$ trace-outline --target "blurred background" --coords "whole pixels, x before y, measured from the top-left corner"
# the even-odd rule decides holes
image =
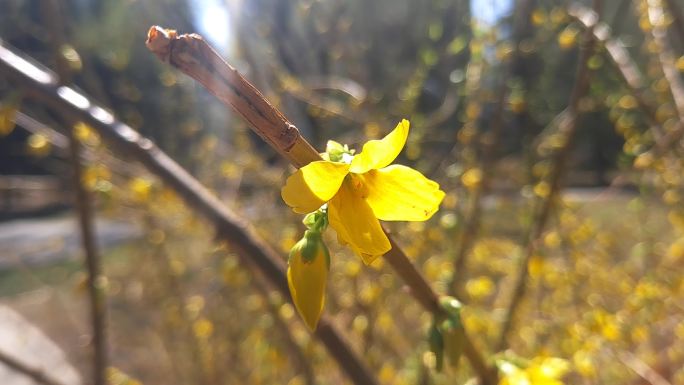
[[[463,319],[466,329],[488,358],[500,353],[527,359],[550,356],[564,358],[572,365],[567,384],[684,384],[684,165],[681,135],[684,119],[684,3],[680,0],[624,0],[571,3],[559,0],[250,0],[4,0],[0,2],[0,37],[2,45],[47,67],[119,119],[152,140],[249,223],[285,257],[303,231],[302,220],[281,202],[279,190],[292,168],[194,80],[158,60],[144,45],[150,25],[200,33],[298,127],[303,135],[321,152],[329,138],[358,149],[369,138],[383,137],[403,118],[411,120],[411,134],[397,162],[414,167],[439,183],[447,194],[440,211],[427,223],[389,223],[398,242],[439,293],[456,294],[464,302]],[[91,340],[86,279],[77,221],[67,132],[71,129],[83,148],[83,184],[92,194],[96,210],[95,234],[104,274],[98,283],[106,294],[110,384],[341,384],[348,380],[284,298],[239,263],[230,244],[214,242],[212,226],[200,219],[153,175],[106,143],[89,125],[69,125],[59,111],[31,98],[20,84],[0,70],[0,350],[69,384],[90,384]],[[464,360],[459,368],[436,372],[425,335],[431,321],[382,259],[367,268],[328,231],[332,260],[326,312],[383,384],[463,384],[474,375]],[[609,29],[600,31],[623,55],[617,66],[605,42],[592,43],[576,15],[593,9]],[[519,279],[526,283],[505,343],[501,346],[499,332]],[[27,377],[0,366],[1,384],[33,384]],[[624,81],[631,68],[639,83]]]

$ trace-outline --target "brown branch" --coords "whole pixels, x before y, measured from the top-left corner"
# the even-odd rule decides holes
[[[68,138],[57,131],[20,111],[17,111],[15,115],[14,122],[19,126],[25,129],[30,133],[44,136],[53,145],[61,149],[65,149],[66,150],[69,145]]]
[[[268,102],[264,96],[232,67],[223,61],[219,55],[197,34],[177,35],[175,31],[152,27],[148,32],[147,47],[163,61],[167,62],[197,80],[225,104],[231,107],[237,112],[253,127],[259,127],[255,131],[274,149],[296,166],[302,166],[321,157],[301,136],[297,128],[285,118],[283,114]]]
[[[106,304],[103,290],[98,286],[101,278],[101,265],[96,243],[95,234],[92,199],[83,182],[83,167],[81,163],[81,144],[74,134],[73,121],[67,120],[67,135],[69,143],[70,162],[73,174],[73,185],[76,191],[74,204],[77,210],[82,245],[87,273],[87,288],[90,305],[90,321],[92,337],[92,380],[94,385],[105,385],[106,381],[107,357],[106,325]],[[61,84],[69,84],[73,74],[61,51],[66,41],[64,35],[64,25],[61,10],[56,0],[43,0],[41,4],[42,18],[50,32],[50,45],[52,54],[56,61],[58,78]]]
[[[90,100],[69,87],[61,87],[57,85],[53,74],[10,50],[0,42],[0,70],[27,89],[27,96],[41,101],[73,119],[80,120],[90,125],[102,138],[110,143],[114,149],[138,161],[177,193],[187,205],[195,209],[198,214],[213,224],[217,231],[217,237],[234,245],[244,265],[262,273],[284,297],[290,299],[284,264],[280,255],[267,243],[256,234],[255,230],[231,211],[185,170],[157,147],[152,141],[143,137],[130,127],[119,121],[99,106],[92,104]],[[355,354],[348,343],[335,328],[327,317],[322,317],[315,334],[323,343],[331,355],[354,383],[374,385],[378,383],[362,359]]]
[[[98,285],[101,278],[101,266],[100,259],[96,244],[92,207],[92,198],[83,183],[83,167],[80,160],[81,144],[74,135],[73,128],[69,127],[67,131],[70,144],[70,160],[73,172],[73,185],[76,189],[75,204],[77,209],[83,249],[87,271],[87,288],[90,304],[90,309],[93,355],[93,384],[98,385],[104,385],[106,381],[105,373],[107,366],[106,319],[106,306],[103,289]]]
[[[523,249],[525,253],[520,263],[519,269],[514,282],[514,287],[510,301],[505,311],[499,336],[495,346],[495,351],[503,350],[520,304],[526,293],[529,261],[535,252],[537,241],[543,232],[561,187],[561,179],[565,172],[567,160],[572,147],[577,129],[578,106],[581,99],[586,93],[588,88],[590,73],[587,63],[594,50],[593,28],[588,28],[585,32],[580,52],[575,81],[569,100],[568,106],[558,119],[558,135],[562,135],[565,144],[554,154],[554,160],[549,182],[550,191],[546,197],[540,199],[537,203],[536,215],[525,236]],[[600,9],[600,0],[594,0],[594,10]],[[593,18],[598,19],[598,14],[594,11]]]
[[[593,38],[599,43],[605,47],[609,58],[621,77],[625,85],[638,102],[640,108],[651,122],[656,124],[656,108],[649,101],[651,97],[648,93],[648,85],[637,66],[622,43],[618,40],[612,38],[610,28],[604,23],[600,22],[591,9],[579,3],[575,3],[569,7],[568,14],[574,18],[584,26],[587,30],[591,30]],[[662,131],[658,133],[662,136]]]
[[[189,34],[179,35],[174,31],[155,26],[149,29],[147,44],[149,49],[163,61],[167,62],[201,83],[224,104],[232,108],[251,124],[251,128],[277,151],[288,159],[294,166],[299,167],[320,159],[320,154],[300,135],[298,130],[245,79],[232,67],[223,60],[213,48],[197,34]],[[427,311],[438,314],[443,311],[438,304],[438,297],[423,276],[418,272],[398,245],[389,237],[393,247],[384,257],[411,290],[412,294]],[[496,383],[496,370],[489,366],[469,339],[465,352],[473,368],[485,385]]]
[[[32,367],[1,351],[0,352],[0,362],[15,371],[25,375],[37,383],[43,385],[66,385],[61,382],[49,376],[39,369]]]

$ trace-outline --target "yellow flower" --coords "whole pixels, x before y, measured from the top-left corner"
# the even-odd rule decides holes
[[[499,368],[503,375],[498,385],[563,385],[562,377],[566,374],[569,369],[569,363],[565,360],[558,358],[548,358],[536,358],[532,360],[527,368],[523,369],[507,361],[502,361],[498,362]]]
[[[314,331],[321,316],[325,301],[325,295],[330,259],[328,251],[321,238],[320,232],[307,230],[302,238],[291,250],[289,257],[287,275],[289,289],[294,303],[297,310],[310,330]]]
[[[326,203],[329,223],[335,230],[341,243],[348,244],[368,264],[391,249],[391,245],[378,220],[391,221],[423,221],[429,219],[436,211],[444,196],[437,183],[428,179],[416,170],[402,165],[390,165],[405,145],[409,129],[409,122],[403,119],[390,134],[379,140],[372,140],[365,143],[361,152],[355,156],[336,142],[329,141],[328,160],[316,161],[303,167],[289,177],[281,192],[283,200],[299,214],[313,212]]]

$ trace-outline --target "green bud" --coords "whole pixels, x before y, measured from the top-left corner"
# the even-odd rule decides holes
[[[327,218],[327,209],[320,209],[316,211],[306,215],[302,222],[309,230],[321,233],[327,228],[328,221]]]
[[[434,321],[428,332],[428,342],[431,350],[435,355],[436,362],[435,364],[435,368],[437,371],[441,371],[443,367],[444,355],[444,340],[442,334],[437,326],[437,325]]]
[[[347,144],[343,145],[335,141],[329,140],[326,146],[326,152],[330,161],[335,162],[344,162],[344,154],[352,155],[356,152],[354,150],[350,150]]]
[[[465,345],[465,332],[463,327],[460,313],[462,308],[462,304],[458,300],[453,297],[447,296],[442,296],[439,300],[439,304],[446,314],[446,318],[441,319],[438,325],[438,328],[443,338],[444,352],[449,363],[453,368],[457,367]]]
[[[459,361],[462,355],[465,344],[465,330],[460,322],[449,317],[440,324],[440,328],[444,341],[444,353],[449,363],[454,369],[458,367]]]
[[[440,307],[451,317],[458,319],[460,323],[460,313],[462,305],[456,298],[449,296],[440,296],[439,301]]]

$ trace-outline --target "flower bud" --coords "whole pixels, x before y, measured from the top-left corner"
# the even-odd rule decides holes
[[[307,230],[302,239],[290,250],[287,274],[289,288],[293,302],[297,310],[310,330],[314,331],[323,310],[329,265],[329,253],[321,237],[320,232]]]

